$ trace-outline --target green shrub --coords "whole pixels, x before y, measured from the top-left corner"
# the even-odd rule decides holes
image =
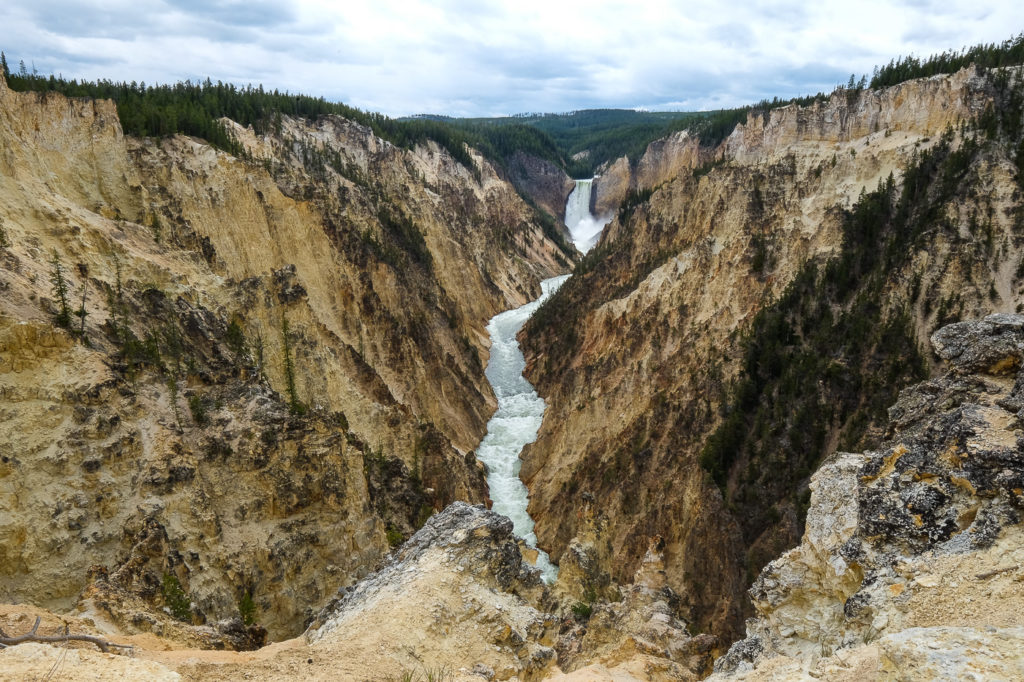
[[[203,426],[208,423],[208,417],[205,402],[200,395],[194,394],[189,397],[188,403],[194,422],[197,426]]]
[[[592,604],[580,601],[571,606],[571,610],[578,621],[587,621],[592,615]]]
[[[162,594],[165,605],[173,617],[184,622],[190,622],[192,616],[190,599],[183,589],[178,579],[175,575],[166,572],[163,577],[162,588]]]
[[[389,525],[386,530],[386,536],[389,546],[392,548],[396,547],[402,543],[405,539],[402,533],[394,527]]]
[[[248,626],[255,624],[257,608],[251,594],[248,590],[239,601],[238,606],[239,612],[244,624]]]
[[[240,360],[247,350],[247,345],[243,330],[236,320],[232,320],[228,326],[225,335],[225,342],[236,358],[236,360]]]

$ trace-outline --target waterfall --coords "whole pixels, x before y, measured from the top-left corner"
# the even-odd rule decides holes
[[[565,223],[569,230],[575,245],[580,251],[585,253],[591,249],[597,241],[603,228],[611,219],[611,214],[598,218],[591,214],[590,208],[593,179],[575,179],[575,187],[568,197],[565,212]]]
[[[534,548],[537,542],[533,521],[527,513],[528,491],[519,477],[521,462],[519,455],[523,447],[536,439],[546,405],[523,375],[525,360],[516,338],[518,332],[529,317],[569,276],[565,275],[542,281],[542,294],[537,300],[515,309],[501,313],[492,318],[487,328],[491,341],[490,357],[485,372],[498,400],[498,409],[489,421],[486,434],[476,451],[477,458],[487,466],[487,480],[494,511],[510,518],[514,526],[514,532]],[[539,550],[536,565],[546,583],[552,583],[557,575],[557,570],[545,552]]]

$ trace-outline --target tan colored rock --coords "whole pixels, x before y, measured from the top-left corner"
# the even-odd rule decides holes
[[[1018,354],[1024,316],[1004,315],[950,325],[935,334],[937,348],[961,347],[946,375],[904,390],[891,411],[890,440],[877,452],[835,455],[814,474],[804,542],[766,566],[750,590],[759,617],[747,622],[747,638],[736,643],[716,664],[716,679],[777,679],[778,670],[819,670],[874,642],[880,663],[871,679],[1015,679],[1023,662],[1015,653],[1021,633],[1020,615],[1024,600],[1018,583],[1024,562],[1023,529],[1019,516],[1019,482],[1024,473],[1019,447],[1020,429],[1008,415],[1022,407],[1022,382],[992,371],[993,360]],[[960,355],[985,361],[959,363]]]
[[[62,678],[68,680],[87,680],[99,682],[121,682],[126,679],[150,682],[180,682],[181,676],[158,662],[138,660],[126,656],[79,649],[70,650],[44,644],[27,643],[0,651],[0,680],[13,680],[45,679],[52,671],[59,670]]]
[[[922,680],[998,679],[1018,679],[1024,676],[1024,628],[1018,627],[1009,629],[981,628],[912,628],[880,639],[882,674],[879,679]]]
[[[614,213],[625,198],[631,187],[632,181],[629,160],[625,157],[621,157],[606,168],[602,169],[595,178],[592,186],[591,211],[595,216],[604,216]]]
[[[650,143],[637,164],[635,186],[639,189],[652,189],[684,172],[691,171],[700,165],[706,153],[702,155],[698,138],[692,136],[685,130]]]
[[[741,631],[748,570],[798,542],[794,511],[782,510],[780,523],[768,531],[756,557],[749,557],[719,493],[698,464],[699,451],[722,417],[718,398],[738,370],[736,335],[768,301],[780,296],[808,258],[833,254],[841,241],[838,207],[849,206],[891,174],[898,179],[909,158],[934,144],[947,128],[983,109],[990,98],[974,70],[951,76],[915,81],[850,102],[842,92],[812,107],[788,107],[749,119],[717,151],[722,163],[696,179],[683,159],[663,167],[680,169],[625,221],[608,224],[603,239],[610,252],[607,268],[569,280],[554,301],[565,303],[558,322],[543,333],[528,323],[522,342],[527,360],[527,376],[549,404],[538,439],[524,450],[522,476],[530,490],[530,507],[540,544],[557,562],[583,528],[577,513],[584,493],[594,496],[607,520],[607,569],[613,580],[626,581],[634,573],[650,534],[664,537],[668,585],[693,599],[695,622],[716,633]],[[1018,299],[1010,275],[1021,255],[1015,248],[978,267],[955,240],[940,237],[916,254],[892,295],[893,305],[908,300],[914,272],[922,273],[921,287],[940,299],[960,294],[966,315],[1013,310]],[[1005,163],[980,164],[978,171],[985,198],[949,208],[963,221],[992,202],[994,241],[1012,243],[1013,227],[1007,217],[1017,210],[1019,190]],[[922,341],[935,323],[935,310],[918,301],[911,313]],[[767,234],[769,267],[758,273],[753,267],[753,235]],[[606,172],[608,186],[629,186],[625,173]]]
[[[478,177],[432,143],[405,151],[375,137],[370,130],[335,116],[311,122],[284,118],[280,135],[262,136],[228,123],[257,161],[244,162],[191,137],[137,140],[123,135],[113,103],[10,91],[0,78],[0,211],[12,247],[0,250],[0,598],[67,609],[77,600],[98,566],[116,575],[151,522],[167,536],[125,583],[141,601],[120,607],[108,598],[107,616],[134,632],[168,629],[161,617],[137,618],[141,604],[160,610],[162,576],[175,574],[193,604],[191,616],[199,625],[237,617],[242,597],[251,592],[259,621],[277,638],[295,634],[333,592],[376,569],[394,540],[410,535],[428,514],[459,498],[482,503],[487,498],[482,469],[469,454],[481,438],[496,401],[484,376],[488,318],[539,294],[539,281],[569,266],[510,184],[477,155]],[[53,327],[50,273],[54,254],[63,262],[75,308],[85,292],[87,346]],[[286,316],[297,398],[311,409],[305,417],[289,415],[282,321]],[[140,343],[129,362],[120,352],[123,323]],[[299,145],[318,150],[338,167],[303,161]],[[231,322],[242,331],[248,349],[234,349],[228,338]],[[120,270],[123,312],[112,314]]]

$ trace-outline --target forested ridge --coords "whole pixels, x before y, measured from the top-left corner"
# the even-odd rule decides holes
[[[908,80],[942,74],[950,74],[972,64],[984,69],[1005,67],[1024,63],[1024,32],[999,43],[981,44],[969,48],[965,47],[958,51],[946,51],[923,60],[912,55],[891,60],[886,66],[876,68],[869,85],[873,89],[888,87]]]
[[[566,170],[570,176],[578,178],[591,176],[600,165],[625,156],[635,162],[651,142],[670,133],[673,125],[707,115],[699,112],[655,112],[626,109],[594,109],[559,113],[532,113],[503,117],[479,118],[456,118],[429,115],[416,117],[410,120],[441,120],[464,129],[484,134],[510,126],[521,126],[542,131],[552,142],[567,161]]]
[[[400,147],[409,148],[432,139],[468,169],[477,170],[467,146],[474,148],[501,166],[512,153],[519,150],[547,159],[564,168],[565,162],[554,142],[541,130],[518,124],[471,130],[434,119],[393,119],[379,113],[369,112],[318,97],[264,89],[262,85],[242,87],[208,79],[201,82],[182,81],[169,86],[107,80],[89,81],[42,75],[27,69],[23,62],[12,72],[4,55],[1,66],[10,89],[17,91],[57,92],[69,97],[109,99],[115,102],[124,133],[132,135],[160,137],[177,134],[196,136],[233,155],[244,157],[246,152],[219,121],[225,117],[261,133],[280,128],[282,115],[312,120],[327,115],[337,115],[371,128],[376,135]]]
[[[683,129],[700,138],[702,146],[713,149],[753,112],[765,115],[773,109],[792,104],[807,105],[827,99],[826,93],[785,99],[776,98],[737,108],[696,112],[658,112],[623,109],[594,109],[555,114],[526,114],[504,117],[458,119],[436,114],[396,119],[317,97],[209,80],[162,85],[106,80],[88,81],[41,75],[26,68],[23,61],[12,71],[5,56],[1,65],[9,87],[18,91],[58,92],[71,97],[107,98],[115,101],[125,133],[141,136],[193,135],[237,156],[245,152],[219,122],[223,116],[262,133],[278,125],[282,115],[312,119],[333,113],[371,128],[377,136],[405,149],[432,139],[467,168],[476,170],[467,146],[477,149],[500,167],[517,151],[550,161],[573,177],[590,177],[601,165],[625,156],[635,163],[652,141]],[[866,88],[884,88],[910,79],[954,72],[973,63],[984,69],[1024,63],[1024,32],[1001,43],[983,44],[922,59],[907,55],[875,69],[871,79],[851,77],[846,86],[838,88],[853,93]]]

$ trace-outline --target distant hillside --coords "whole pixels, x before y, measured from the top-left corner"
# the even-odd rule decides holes
[[[649,143],[690,122],[708,115],[703,112],[654,112],[625,109],[591,109],[555,114],[531,113],[505,117],[457,119],[443,116],[425,115],[414,118],[442,121],[470,130],[481,130],[515,124],[525,125],[541,130],[551,138],[569,162],[568,171],[573,177],[587,177],[602,163],[626,156],[634,160],[643,153]],[[585,155],[573,160],[577,154]]]

